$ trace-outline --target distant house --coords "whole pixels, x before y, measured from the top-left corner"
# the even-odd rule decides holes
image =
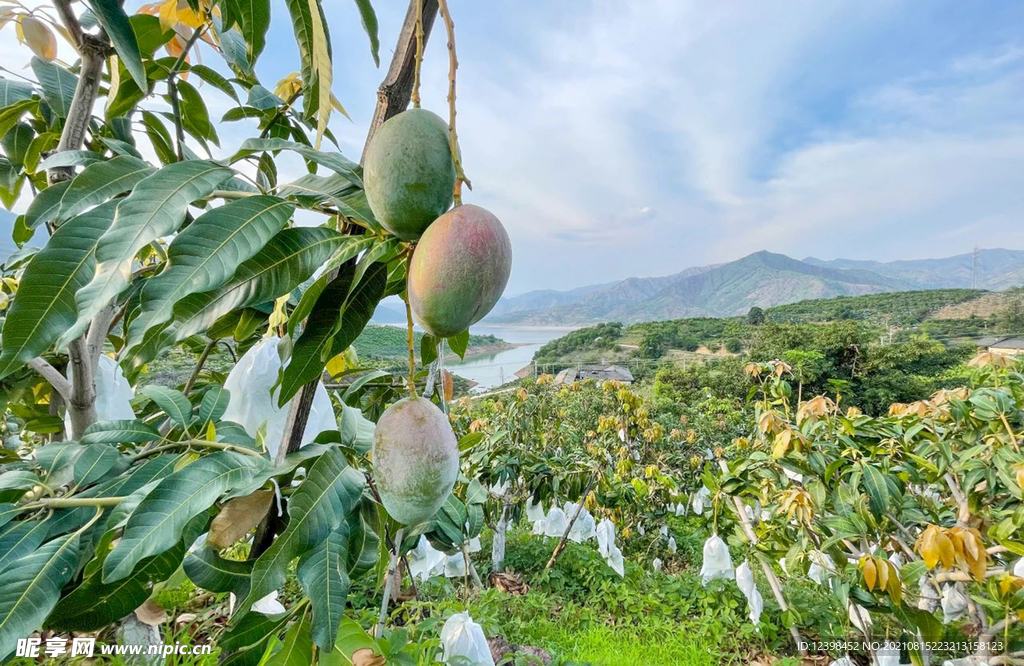
[[[584,365],[574,368],[567,368],[556,375],[555,383],[562,384],[570,384],[580,380],[592,379],[599,382],[609,380],[630,384],[634,381],[634,377],[628,368],[616,365]]]
[[[991,353],[996,353],[1004,355],[1014,355],[1024,354],[1024,337],[1015,337],[988,337],[980,339],[976,343],[978,347],[982,348]]]

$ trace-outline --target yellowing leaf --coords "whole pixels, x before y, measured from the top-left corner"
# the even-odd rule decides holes
[[[329,120],[332,108],[331,100],[332,72],[332,65],[326,31],[322,21],[322,17],[318,0],[308,0],[312,28],[313,46],[311,55],[313,70],[316,74],[318,99],[317,114],[317,133],[314,145],[314,149],[319,149]]]
[[[44,60],[51,61],[56,57],[57,47],[55,36],[48,26],[40,20],[29,16],[21,19],[19,23],[19,38],[32,50],[35,55]]]
[[[866,586],[869,590],[873,590],[877,580],[877,571],[875,563],[870,556],[862,556],[860,564],[862,573]]]

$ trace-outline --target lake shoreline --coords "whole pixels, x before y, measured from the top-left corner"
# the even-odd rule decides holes
[[[455,360],[462,361],[474,357],[491,355],[529,345],[537,343],[515,343],[503,341],[499,343],[475,346],[467,349],[464,359],[459,359],[458,355],[453,352],[449,349],[445,356],[445,360]]]

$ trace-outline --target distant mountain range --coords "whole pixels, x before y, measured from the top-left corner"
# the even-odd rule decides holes
[[[502,299],[487,318],[485,322],[530,325],[578,325],[609,321],[634,322],[705,316],[731,316],[745,313],[751,306],[768,307],[802,300],[907,290],[972,287],[974,255],[966,254],[946,258],[886,262],[843,260],[826,261],[810,257],[800,261],[781,254],[761,251],[728,263],[690,268],[670,276],[649,278],[633,278],[566,291],[542,290]],[[977,252],[978,288],[995,290],[1024,285],[1024,251],[990,249]]]

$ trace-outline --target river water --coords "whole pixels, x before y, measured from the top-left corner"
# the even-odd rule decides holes
[[[508,342],[520,344],[522,346],[492,354],[468,357],[464,362],[446,362],[445,368],[458,375],[479,383],[473,390],[477,391],[494,388],[515,379],[515,372],[530,364],[534,354],[542,345],[549,341],[563,336],[569,332],[570,328],[523,327],[492,325],[474,325],[471,329],[471,333],[477,335],[493,335]]]

